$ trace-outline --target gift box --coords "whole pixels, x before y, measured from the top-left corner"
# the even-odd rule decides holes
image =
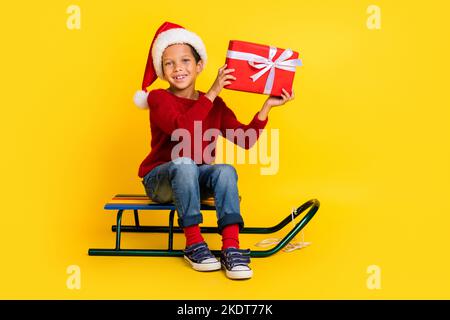
[[[231,83],[223,88],[241,91],[266,94],[276,96],[281,96],[282,88],[286,90],[291,94],[296,67],[302,65],[301,61],[298,57],[298,53],[289,49],[283,49],[271,46],[236,40],[230,40],[226,59],[227,69],[231,68],[236,70],[231,74],[238,78]]]

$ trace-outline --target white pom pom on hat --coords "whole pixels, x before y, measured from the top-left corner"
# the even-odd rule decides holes
[[[157,78],[163,79],[162,62],[162,55],[165,49],[172,44],[183,43],[189,44],[196,50],[203,62],[204,67],[206,65],[207,59],[206,49],[204,43],[198,35],[192,32],[187,30],[181,26],[170,22],[164,22],[158,29],[152,41],[148,57],[141,90],[138,90],[135,94],[133,100],[136,105],[143,110],[148,108],[147,96],[148,97],[147,87],[151,85]]]
[[[137,90],[133,98],[135,105],[141,109],[146,109],[149,107],[148,104],[147,100],[148,96],[148,92],[141,90]]]

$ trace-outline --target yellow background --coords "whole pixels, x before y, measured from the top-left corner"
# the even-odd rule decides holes
[[[450,6],[444,1],[413,2],[403,1],[229,1],[220,4],[209,1],[132,1],[122,2],[77,0],[73,1],[46,1],[2,4],[0,24],[1,35],[2,177],[2,246],[0,298],[20,299],[337,299],[450,298],[449,215],[450,116],[448,90],[449,58],[447,17]],[[238,165],[242,210],[248,226],[268,226],[277,223],[295,207],[311,198],[320,199],[321,209],[305,229],[305,240],[313,242],[309,248],[252,261],[255,275],[251,281],[232,282],[222,272],[196,273],[180,258],[138,257],[88,257],[87,248],[113,247],[113,214],[102,207],[115,193],[144,193],[136,169],[149,150],[148,112],[139,110],[131,103],[134,92],[140,87],[150,43],[156,29],[164,20],[178,23],[202,36],[210,58],[206,69],[197,82],[197,89],[207,91],[224,61],[229,39],[234,39],[292,48],[299,51],[305,65],[297,70],[294,86],[296,100],[270,112],[267,129],[280,129],[280,167],[277,176],[259,175],[260,165]],[[259,109],[267,96],[225,90],[220,94],[242,122],[248,122]],[[165,235],[124,234],[123,247],[165,247]],[[381,30],[368,30],[366,8],[373,3],[381,8]],[[81,8],[81,30],[68,30],[66,7],[74,4]],[[66,285],[69,265],[81,267],[81,290],[69,290]],[[381,267],[381,290],[369,290],[366,284],[370,264]],[[164,213],[144,213],[143,222],[160,224],[167,220]],[[268,235],[242,235],[241,246],[250,247]],[[221,246],[218,234],[206,235],[211,247]],[[205,225],[215,223],[214,215],[207,212]],[[175,247],[183,248],[183,237],[176,235]],[[151,88],[166,87],[159,79]],[[286,229],[274,236],[282,236]]]

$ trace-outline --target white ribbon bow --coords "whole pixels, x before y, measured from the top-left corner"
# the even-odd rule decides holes
[[[273,59],[277,52],[277,47],[270,46],[268,58],[251,53],[228,50],[227,53],[227,57],[231,59],[242,60],[247,61],[253,67],[257,69],[263,69],[250,77],[254,82],[267,72],[269,71],[269,75],[266,82],[264,90],[264,94],[270,94],[272,90],[274,82],[275,76],[275,69],[277,68],[288,71],[295,72],[296,66],[301,66],[302,64],[300,59],[295,59],[287,60],[293,55],[293,51],[290,49],[285,49],[275,62]]]

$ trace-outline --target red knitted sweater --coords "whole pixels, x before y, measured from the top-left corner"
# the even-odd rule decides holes
[[[190,132],[192,149],[189,155],[180,152],[179,156],[188,156],[199,164],[213,162],[215,154],[214,150],[217,135],[212,134],[213,138],[204,136],[205,131],[215,128],[218,133],[226,138],[230,129],[254,129],[256,133],[256,140],[250,134],[243,144],[242,139],[238,139],[234,136],[230,140],[242,147],[248,149],[255,143],[268,120],[260,121],[257,112],[249,124],[245,125],[238,121],[233,111],[227,107],[224,101],[219,96],[212,102],[206,97],[204,92],[199,91],[200,94],[198,100],[179,97],[164,89],[151,90],[148,96],[151,136],[151,151],[142,162],[139,168],[138,175],[142,178],[155,167],[161,164],[172,160],[172,149],[184,139],[177,141],[170,140],[175,129],[185,129],[184,132]],[[208,147],[211,151],[212,157],[205,157],[203,151]],[[198,157],[199,149],[203,154]],[[193,147],[197,144],[197,148]]]

